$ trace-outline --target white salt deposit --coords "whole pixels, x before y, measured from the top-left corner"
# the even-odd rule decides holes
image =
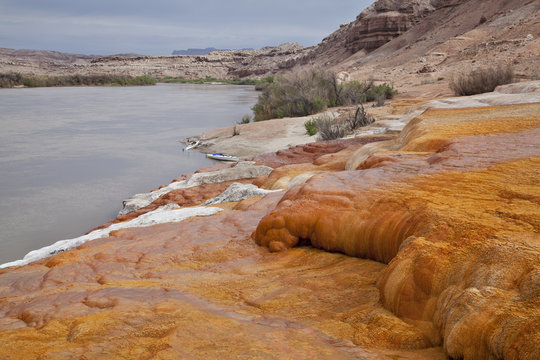
[[[267,190],[261,189],[256,186],[252,184],[233,183],[221,194],[213,198],[206,201],[203,205],[211,205],[228,202],[235,202],[240,201],[254,197],[259,196],[263,196],[270,193],[282,190]]]
[[[124,206],[118,215],[124,215],[144,207],[148,205],[160,197],[174,190],[194,187],[206,184],[249,178],[255,178],[260,176],[269,174],[273,169],[266,166],[255,165],[254,162],[239,162],[235,167],[209,172],[197,173],[192,175],[189,179],[171,183],[167,186],[152,192],[147,193],[137,194],[124,201]]]
[[[88,241],[101,238],[108,237],[111,232],[120,229],[136,227],[146,227],[159,224],[180,222],[189,218],[197,216],[210,216],[224,210],[217,207],[202,207],[181,208],[176,204],[168,204],[129,221],[114,224],[106,228],[93,231],[85,235],[71,239],[62,240],[43,248],[31,251],[22,259],[0,265],[1,268],[24,265],[76,247]]]

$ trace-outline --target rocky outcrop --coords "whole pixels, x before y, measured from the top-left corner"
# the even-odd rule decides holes
[[[436,8],[433,4],[438,1],[428,0],[402,1],[390,0],[379,1],[379,0],[362,12],[352,24],[348,27],[345,39],[345,46],[350,52],[354,53],[363,49],[368,52],[381,46],[405,32],[414,25],[420,22],[420,19]]]
[[[7,49],[0,49],[0,72],[12,72],[29,73],[39,75],[92,75],[99,74],[132,76],[149,75],[160,77],[204,78],[208,76],[219,79],[250,76],[254,77],[274,73],[287,66],[282,64],[295,63],[297,58],[303,53],[305,48],[296,43],[286,43],[276,47],[267,47],[256,50],[237,50],[215,51],[206,55],[194,56],[184,56],[180,55],[170,56],[115,55],[111,56],[79,56],[64,54],[38,51],[29,53]]]
[[[355,53],[361,51],[365,54],[374,50],[402,34],[421,21],[421,19],[431,12],[440,4],[436,0],[410,0],[406,1],[390,0],[378,0],[359,14],[353,22],[341,25],[339,29],[324,39],[316,47],[306,50],[304,55],[298,62],[302,64],[311,64],[335,66]]]

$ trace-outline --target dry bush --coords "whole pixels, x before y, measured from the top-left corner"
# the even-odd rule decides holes
[[[347,123],[341,121],[337,121],[329,115],[323,115],[315,119],[318,132],[318,140],[322,140],[324,141],[328,140],[332,140],[344,137],[346,135],[348,128]]]
[[[348,113],[344,118],[344,120],[347,124],[348,130],[353,131],[361,127],[367,126],[374,122],[375,120],[373,117],[367,114],[362,103],[356,110],[356,111]]]
[[[450,85],[451,90],[458,96],[465,96],[479,94],[493,91],[497,86],[511,83],[514,79],[514,73],[512,68],[510,66],[503,68],[503,67],[479,69],[469,72],[469,73],[458,76],[451,80]]]

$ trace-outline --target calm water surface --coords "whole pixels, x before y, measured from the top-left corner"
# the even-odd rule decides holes
[[[22,258],[27,252],[50,244],[58,240],[76,237],[116,216],[124,199],[136,193],[146,192],[183,174],[214,163],[195,151],[184,152],[178,140],[208,130],[232,125],[250,111],[258,96],[252,87],[219,85],[159,84],[147,87],[79,87],[23,89],[0,89],[0,264]]]

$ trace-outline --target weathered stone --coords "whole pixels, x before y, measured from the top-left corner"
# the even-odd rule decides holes
[[[540,104],[534,104],[458,109],[431,109],[411,121],[394,142],[368,144],[379,148],[362,156],[361,164],[350,168],[359,170],[315,175],[303,185],[289,189],[274,211],[261,220],[254,235],[257,242],[273,251],[279,251],[307,242],[318,248],[389,263],[378,284],[385,307],[422,331],[432,346],[442,344],[452,358],[509,358],[534,359],[540,348],[540,325],[538,297],[529,295],[540,291],[540,283],[531,281],[539,270],[540,248],[538,233],[540,210],[538,184],[540,149],[537,142],[540,135]]]

